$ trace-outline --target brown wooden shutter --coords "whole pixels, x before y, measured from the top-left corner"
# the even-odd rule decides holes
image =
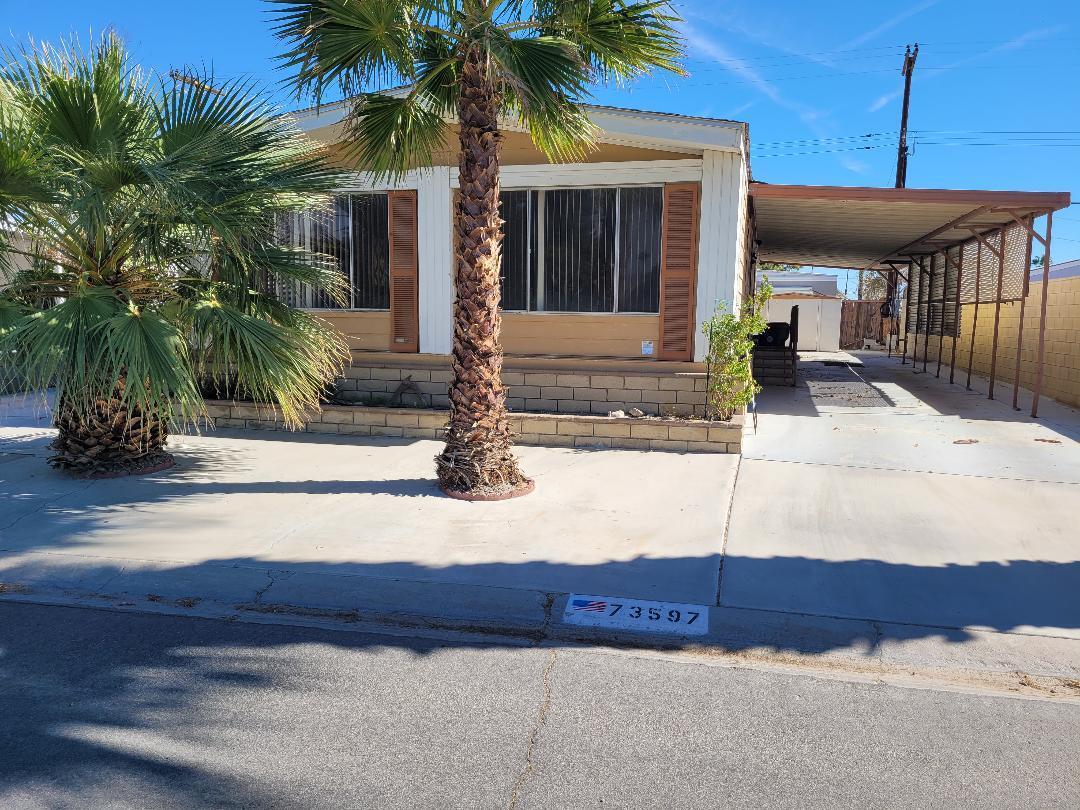
[[[659,359],[664,360],[692,360],[695,329],[695,293],[697,269],[700,185],[696,183],[674,183],[665,185],[663,202],[662,253],[660,284],[660,342]]]
[[[388,212],[390,283],[390,308],[391,322],[390,351],[417,353],[419,348],[418,281],[418,245],[417,192],[413,190],[389,191]]]

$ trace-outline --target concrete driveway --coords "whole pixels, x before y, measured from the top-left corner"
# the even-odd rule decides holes
[[[724,561],[719,604],[726,606],[949,628],[973,628],[1080,638],[1080,415],[1044,399],[1038,422],[1011,409],[1011,387],[998,386],[999,402],[947,382],[947,366],[938,380],[933,363],[925,375],[880,354],[853,356],[854,368],[803,362],[798,388],[769,388],[761,395],[758,432],[745,440]]]

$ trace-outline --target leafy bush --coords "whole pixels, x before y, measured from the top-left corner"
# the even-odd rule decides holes
[[[761,285],[752,297],[743,302],[739,315],[726,312],[726,307],[721,302],[712,318],[702,324],[702,330],[708,341],[707,363],[708,375],[706,417],[728,421],[747,405],[761,388],[753,378],[752,355],[754,344],[753,337],[763,332],[768,327],[763,314],[765,305],[772,294],[772,286],[764,279]]]

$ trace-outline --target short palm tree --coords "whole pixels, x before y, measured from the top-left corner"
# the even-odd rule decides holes
[[[667,2],[619,0],[268,0],[278,5],[276,34],[289,44],[283,59],[300,94],[309,91],[318,99],[333,86],[356,101],[347,122],[347,139],[359,164],[379,175],[400,174],[411,166],[429,165],[449,120],[458,124],[460,192],[455,202],[455,288],[450,416],[445,449],[437,459],[437,473],[444,491],[465,497],[511,495],[531,488],[513,456],[501,373],[500,320],[500,120],[511,116],[528,129],[536,145],[553,160],[576,159],[594,143],[595,132],[582,105],[591,82],[623,82],[657,69],[677,71],[682,46]]]
[[[173,82],[151,78],[132,65],[122,43],[110,34],[85,51],[74,44],[6,53],[0,73],[0,219],[21,234],[26,268],[0,289],[0,366],[38,390],[56,387],[54,465],[79,473],[128,472],[171,463],[164,449],[170,427],[199,420],[206,414],[199,381],[213,380],[218,389],[279,407],[284,421],[298,425],[348,356],[341,336],[315,317],[288,307],[272,293],[283,284],[306,283],[340,294],[343,281],[329,260],[278,244],[274,223],[281,214],[326,205],[341,176],[324,163],[318,151],[246,85]]]

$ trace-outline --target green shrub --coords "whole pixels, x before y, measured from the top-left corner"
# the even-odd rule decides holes
[[[706,418],[728,421],[746,406],[761,389],[754,379],[752,363],[753,337],[764,331],[767,325],[763,314],[765,306],[772,293],[772,287],[766,279],[752,297],[744,301],[738,316],[727,312],[724,303],[719,304],[713,317],[703,323],[702,330],[708,341],[707,363],[708,375]]]

